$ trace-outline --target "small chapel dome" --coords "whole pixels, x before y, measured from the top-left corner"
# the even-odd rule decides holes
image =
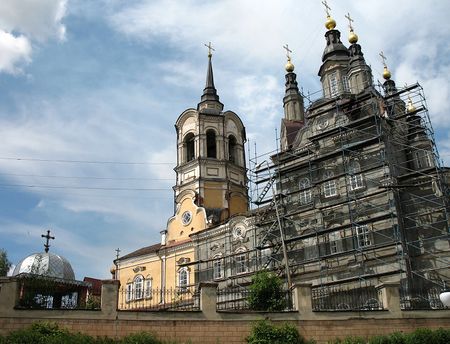
[[[353,44],[356,43],[357,43],[358,39],[357,33],[356,35],[352,29],[349,34],[349,38],[348,39],[349,43]]]
[[[24,273],[34,274],[48,277],[52,277],[67,280],[75,280],[75,275],[70,263],[66,258],[56,254],[47,252],[48,253],[33,253],[18,263],[13,272],[13,276],[15,276]]]
[[[411,113],[416,111],[416,108],[413,103],[410,97],[408,97],[408,104],[406,109],[407,113]]]
[[[327,18],[326,22],[325,23],[325,27],[329,30],[333,30],[336,26],[336,22],[332,17],[328,15]]]
[[[384,67],[383,74],[382,74],[384,79],[387,80],[389,80],[391,77],[391,73],[385,65]]]
[[[294,66],[291,61],[289,57],[287,64],[285,66],[285,70],[289,73],[293,72],[295,67]]]

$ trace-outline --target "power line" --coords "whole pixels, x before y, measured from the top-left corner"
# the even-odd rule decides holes
[[[169,162],[131,162],[113,161],[79,160],[54,159],[27,158],[7,157],[0,157],[0,160],[23,161],[47,162],[64,163],[73,163],[96,164],[106,164],[129,165],[175,165],[175,163]]]
[[[46,185],[37,185],[15,184],[0,184],[0,187],[14,187],[37,188],[60,189],[64,189],[87,190],[95,190],[118,191],[168,191],[172,192],[171,188],[133,188],[101,187],[97,187],[75,186],[68,186]]]
[[[105,177],[83,176],[72,176],[50,175],[44,175],[26,174],[4,173],[0,173],[0,175],[7,176],[31,177],[44,178],[50,178],[73,179],[82,179],[105,180],[127,180],[125,181],[134,180],[149,180],[158,181],[173,180],[173,178],[157,178],[135,177]]]

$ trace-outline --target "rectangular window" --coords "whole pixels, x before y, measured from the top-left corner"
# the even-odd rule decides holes
[[[369,229],[367,225],[363,225],[361,226],[356,226],[357,240],[359,249],[360,248],[370,246],[371,244]]]
[[[128,302],[132,300],[133,292],[132,288],[132,284],[130,283],[131,284],[127,284],[126,289],[126,302]]]
[[[145,282],[145,298],[151,298],[152,296],[152,279],[146,279]]]
[[[346,92],[350,92],[350,88],[349,81],[347,76],[345,76],[343,77],[343,81],[344,91]]]
[[[300,197],[300,203],[303,204],[307,204],[311,203],[312,199],[312,194],[310,189],[306,190],[304,190],[300,192],[299,199]]]
[[[329,180],[331,181],[326,181],[323,185],[324,196],[328,198],[329,197],[335,196],[337,195],[337,191],[336,184],[334,180]]]
[[[223,265],[223,261],[221,257],[220,259],[215,260],[213,263],[213,278],[216,279],[220,279],[224,277]]]
[[[351,176],[349,178],[350,190],[354,190],[362,188],[364,186],[363,183],[363,178],[361,174],[360,174],[349,175]]]
[[[235,257],[236,269],[236,274],[246,273],[248,271],[247,260],[247,254],[240,254]]]
[[[331,73],[329,77],[330,91],[331,97],[334,97],[338,95],[339,94],[338,90],[338,86],[337,77],[336,73]]]

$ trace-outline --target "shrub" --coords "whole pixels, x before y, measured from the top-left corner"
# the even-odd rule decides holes
[[[252,344],[295,344],[314,343],[313,341],[307,342],[305,340],[298,332],[295,326],[289,324],[285,324],[279,327],[275,326],[271,324],[267,321],[263,320],[256,323],[252,328],[250,336],[246,338],[247,343]]]
[[[285,309],[286,303],[284,292],[282,286],[282,282],[280,278],[274,274],[266,271],[259,271],[252,278],[252,283],[249,288],[250,292],[248,299],[249,305],[252,310],[269,311],[279,311]]]
[[[162,344],[160,343],[162,342],[155,338],[156,337],[152,334],[144,332],[141,333],[131,334],[123,338],[118,342],[121,344]]]

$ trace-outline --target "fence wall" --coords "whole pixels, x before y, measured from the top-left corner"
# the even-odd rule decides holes
[[[14,330],[26,327],[39,320],[53,321],[70,330],[96,336],[122,337],[128,334],[145,331],[153,332],[161,339],[184,342],[212,344],[223,343],[244,343],[255,320],[267,318],[276,323],[289,322],[297,326],[301,334],[307,338],[314,338],[320,343],[325,343],[330,339],[350,335],[367,336],[398,331],[409,332],[420,327],[426,327],[434,329],[441,327],[450,328],[450,310],[416,311],[401,311],[398,284],[386,284],[379,287],[382,298],[384,310],[374,311],[351,311],[313,312],[310,285],[297,285],[294,290],[295,311],[275,313],[241,311],[237,312],[217,312],[217,285],[212,283],[200,285],[200,311],[159,312],[137,311],[117,311],[118,291],[119,287],[116,281],[105,281],[102,290],[102,309],[98,311],[72,310],[22,310],[14,309],[17,296],[17,283],[13,280],[1,281],[0,296],[0,334],[6,334]]]

